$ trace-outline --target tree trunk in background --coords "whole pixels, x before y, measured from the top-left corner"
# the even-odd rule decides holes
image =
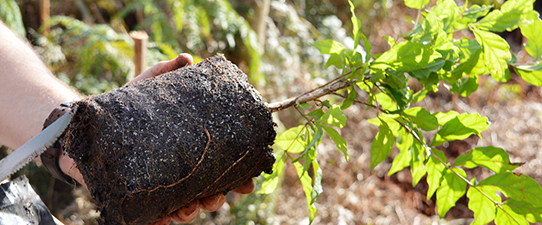
[[[247,8],[251,8],[253,11],[253,15],[247,15],[247,13],[238,10],[238,13],[247,19],[250,25],[257,34],[259,39],[259,42],[262,47],[262,51],[264,51],[264,46],[266,38],[265,35],[266,27],[267,29],[266,19],[268,16],[270,8],[270,0],[240,0],[233,4],[238,6],[242,5]],[[239,7],[234,7],[238,9]]]

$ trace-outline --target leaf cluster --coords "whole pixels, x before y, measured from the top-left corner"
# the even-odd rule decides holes
[[[487,118],[476,113],[440,112],[430,112],[424,108],[410,106],[443,86],[451,92],[466,97],[478,89],[480,76],[489,75],[498,82],[506,82],[511,78],[511,68],[527,82],[534,85],[542,86],[542,66],[538,65],[542,54],[542,39],[538,38],[542,23],[537,12],[533,10],[533,0],[511,0],[504,3],[500,9],[492,10],[493,6],[465,5],[459,6],[452,0],[439,0],[435,6],[425,10],[427,0],[408,0],[405,5],[420,10],[420,18],[411,31],[403,35],[403,41],[385,37],[392,49],[382,53],[371,55],[371,45],[360,29],[361,23],[354,13],[354,6],[350,0],[353,29],[351,36],[355,42],[355,49],[347,49],[339,42],[331,39],[312,43],[321,53],[329,56],[325,68],[333,66],[344,72],[320,88],[346,82],[346,90],[332,93],[345,99],[339,103],[317,100],[310,102],[296,102],[296,109],[306,119],[306,123],[283,132],[276,141],[278,159],[273,174],[269,175],[262,192],[271,192],[277,185],[277,180],[288,158],[294,164],[307,198],[311,222],[316,215],[314,203],[321,191],[322,172],[317,161],[317,147],[326,133],[348,160],[347,147],[338,130],[344,126],[347,119],[343,112],[356,102],[377,111],[377,117],[369,120],[371,124],[378,126],[379,130],[371,145],[371,170],[388,158],[394,146],[401,152],[393,158],[389,176],[409,166],[414,186],[425,176],[429,187],[427,198],[436,195],[438,212],[442,218],[465,194],[469,200],[469,208],[474,212],[475,218],[474,224],[485,224],[493,221],[497,224],[526,224],[530,222],[542,222],[542,189],[536,181],[526,175],[514,173],[513,170],[523,164],[511,162],[505,150],[493,146],[477,147],[451,161],[437,147],[449,141],[463,140],[473,135],[479,135],[491,125]],[[496,33],[518,29],[528,41],[524,47],[533,60],[530,64],[518,64],[506,41]],[[491,177],[468,180],[464,168],[482,167],[492,172]],[[464,30],[471,31],[475,38],[454,38],[455,33]],[[408,84],[412,79],[424,85],[420,90],[412,90]],[[357,91],[365,92],[366,100],[357,99]],[[309,177],[309,170],[315,175]]]

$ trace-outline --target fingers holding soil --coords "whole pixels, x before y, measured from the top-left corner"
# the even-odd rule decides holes
[[[249,179],[239,186],[237,188],[233,189],[233,191],[241,194],[247,194],[251,193],[254,189],[255,185],[252,179]]]
[[[152,67],[142,73],[124,85],[125,86],[129,85],[135,82],[157,76],[167,72],[175,70],[193,64],[193,58],[190,54],[182,53],[172,60],[159,62]]]
[[[169,225],[171,222],[171,218],[169,217],[167,217],[162,219],[158,221],[157,221],[151,225]]]
[[[226,199],[225,195],[221,194],[218,194],[216,195],[204,198],[199,200],[201,209],[208,211],[216,211],[221,208],[224,203]]]
[[[200,210],[199,200],[195,200],[175,212],[170,214],[171,219],[176,222],[179,223],[188,223],[195,219],[199,214]]]

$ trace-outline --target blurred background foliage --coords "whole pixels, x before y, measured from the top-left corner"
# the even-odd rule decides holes
[[[144,30],[150,36],[147,54],[148,68],[160,61],[172,59],[179,53],[185,52],[193,55],[196,62],[219,53],[223,54],[248,74],[251,81],[269,102],[283,99],[319,86],[337,75],[338,71],[332,67],[324,69],[324,57],[310,44],[318,40],[333,39],[352,49],[354,41],[346,35],[351,27],[348,2],[344,0],[163,0],[156,1],[144,0],[60,0],[51,2],[51,18],[44,26],[39,22],[39,0],[0,0],[0,18],[19,35],[28,39],[46,64],[60,79],[86,95],[97,94],[119,87],[134,77],[133,48],[134,42],[129,35],[129,31]],[[218,212],[202,214],[195,223],[210,224],[216,223],[245,224],[273,224],[273,215],[280,190],[271,195],[252,194],[243,196],[228,196],[228,205]],[[391,0],[354,0],[358,17],[362,22],[362,30],[373,44],[373,51],[377,53],[387,50],[388,46],[380,28],[391,29],[396,36],[407,31],[415,13],[393,14],[389,11],[395,3]],[[81,201],[89,201],[87,197],[66,195],[66,186],[51,179],[43,179],[43,173],[33,165],[22,171],[27,174],[53,213],[69,224],[93,223],[93,216]],[[294,124],[300,119],[287,111],[278,117],[283,124]],[[387,18],[401,16],[405,24],[391,24]],[[499,1],[478,0],[478,4],[499,4]],[[41,34],[45,28],[51,29],[46,35]]]

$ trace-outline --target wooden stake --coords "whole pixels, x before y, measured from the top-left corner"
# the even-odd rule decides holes
[[[146,32],[144,31],[131,31],[130,34],[134,41],[134,52],[135,52],[134,56],[135,72],[135,76],[137,76],[146,70],[146,66],[147,62],[146,58],[147,48],[148,36]]]
[[[50,1],[48,0],[40,0],[39,2],[40,8],[39,6],[40,12],[40,21],[42,27],[49,19],[50,17]],[[48,35],[49,31],[50,31],[49,27],[46,27],[42,32],[43,35]]]

